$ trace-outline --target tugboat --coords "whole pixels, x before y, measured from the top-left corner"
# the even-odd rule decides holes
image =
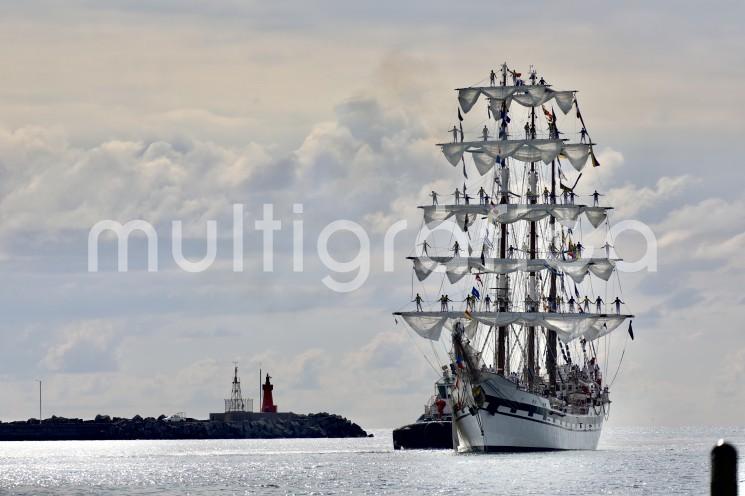
[[[453,449],[452,412],[450,404],[450,391],[453,386],[451,376],[448,371],[448,367],[444,365],[442,378],[435,383],[434,393],[424,407],[424,412],[415,423],[406,425],[393,430],[393,444],[395,450],[408,449]]]

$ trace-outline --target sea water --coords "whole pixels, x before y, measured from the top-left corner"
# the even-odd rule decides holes
[[[0,442],[0,494],[175,494],[205,495],[222,494],[401,494],[424,495],[450,494],[533,495],[635,495],[708,494],[710,466],[709,453],[716,440],[724,436],[745,453],[745,429],[683,428],[607,428],[603,434],[599,451],[472,455],[458,455],[450,451],[393,451],[390,430],[376,430],[372,439],[195,440],[159,441],[4,442]],[[740,482],[745,483],[744,463],[740,462]]]

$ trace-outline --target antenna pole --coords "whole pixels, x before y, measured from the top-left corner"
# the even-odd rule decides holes
[[[36,380],[39,384],[39,421],[41,424],[42,416],[42,380]]]

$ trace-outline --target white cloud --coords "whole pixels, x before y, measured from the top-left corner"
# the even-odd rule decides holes
[[[50,345],[42,361],[43,365],[51,371],[84,373],[112,371],[117,369],[117,358],[116,354],[118,341],[122,338],[109,321],[95,320],[70,324],[61,329],[55,337],[56,342]]]
[[[608,204],[614,206],[616,210],[615,214],[620,218],[632,218],[639,213],[654,207],[663,202],[673,199],[691,185],[695,184],[698,180],[690,175],[660,177],[653,188],[628,183],[623,186],[611,189],[607,195]]]
[[[268,166],[271,159],[265,150],[254,144],[234,150],[203,142],[170,143],[158,141],[148,143],[129,141],[109,141],[88,149],[74,148],[57,134],[38,128],[22,128],[11,132],[0,130],[0,152],[3,157],[4,194],[0,201],[0,224],[7,236],[9,230],[54,232],[69,229],[87,229],[102,219],[128,220],[142,218],[156,224],[172,220],[216,218],[230,213],[230,197],[237,198],[256,171]]]

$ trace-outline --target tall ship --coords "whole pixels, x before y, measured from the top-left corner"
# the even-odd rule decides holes
[[[431,341],[433,353],[446,368],[447,399],[452,413],[453,445],[460,452],[596,449],[611,406],[608,375],[616,376],[618,369],[608,370],[612,358],[621,363],[612,332],[628,321],[628,335],[632,340],[631,315],[625,312],[615,254],[608,237],[610,207],[603,202],[603,195],[583,180],[599,163],[574,90],[558,90],[532,67],[524,74],[503,64],[481,83],[458,89],[457,119],[447,142],[438,144],[448,162],[462,175],[454,192],[432,191],[427,205],[422,206],[424,225],[411,259],[418,284],[412,288],[412,307],[395,313],[420,336]],[[474,128],[463,116],[474,111],[479,100],[487,105]],[[616,344],[625,346],[629,337],[615,337]],[[559,121],[556,110],[565,116]]]

